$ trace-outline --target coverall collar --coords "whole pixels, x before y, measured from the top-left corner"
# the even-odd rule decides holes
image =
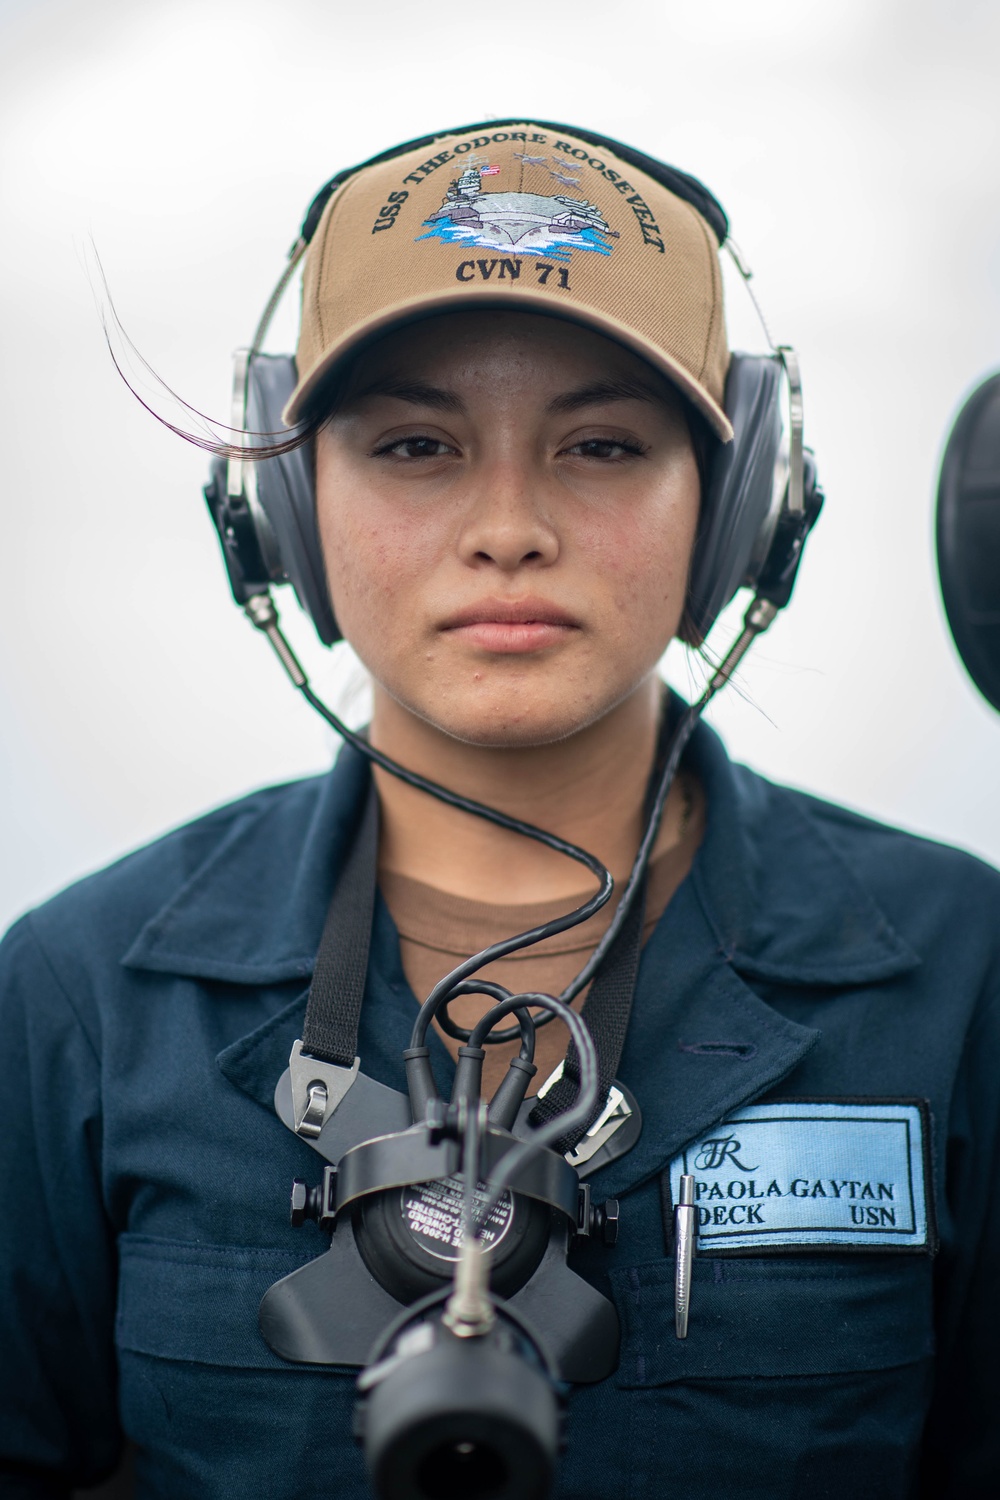
[[[894,928],[860,878],[830,840],[819,820],[810,814],[808,802],[730,760],[717,734],[701,723],[684,760],[700,778],[706,795],[707,821],[705,837],[692,866],[691,882],[723,958],[744,976],[783,984],[838,987],[878,982],[914,968],[920,958]]]
[[[370,772],[362,755],[346,745],[328,774],[301,782],[288,795],[253,799],[244,817],[236,819],[226,837],[142,929],[122,960],[126,967],[245,985],[270,985],[310,978],[336,877],[347,852],[362,811]]]

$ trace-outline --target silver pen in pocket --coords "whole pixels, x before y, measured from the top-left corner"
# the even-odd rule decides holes
[[[680,1339],[687,1338],[690,1307],[696,1214],[695,1201],[695,1177],[686,1173],[680,1177],[678,1204],[675,1210],[675,1334]]]

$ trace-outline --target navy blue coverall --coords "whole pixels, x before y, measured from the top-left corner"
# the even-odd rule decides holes
[[[578,1500],[708,1500],[997,1498],[1000,1482],[1000,876],[968,856],[888,829],[732,766],[712,730],[699,728],[687,759],[705,788],[709,822],[693,867],[645,947],[620,1076],[640,1101],[644,1125],[637,1146],[592,1179],[595,1197],[621,1196],[620,1241],[574,1252],[574,1266],[613,1297],[623,1326],[620,1369],[602,1385],[574,1391],[558,1494]],[[290,1228],[286,1206],[292,1177],[318,1178],[318,1157],[276,1119],[272,1092],[300,1030],[319,933],[369,772],[355,752],[345,750],[331,774],[252,795],[193,823],[72,888],[17,923],[0,950],[0,1264],[0,1497],[60,1496],[112,1470],[125,1432],[138,1447],[138,1493],[147,1500],[366,1496],[362,1458],[350,1436],[354,1372],[283,1364],[260,1338],[256,1307],[266,1287],[325,1248],[316,1227]],[[882,1248],[868,1228],[840,1247],[791,1251],[760,1237],[735,1256],[703,1248],[696,1261],[689,1338],[673,1334],[673,1265],[663,1175],[678,1152],[709,1133],[698,1161],[738,1156],[725,1120],[746,1104],[782,1101],[928,1101],[931,1226],[918,1249]],[[359,1044],[364,1071],[399,1089],[414,1010],[390,916],[378,901]],[[866,1195],[843,1182],[770,1191]],[[435,1038],[434,1068],[444,1092],[452,1064]],[[823,1154],[826,1125],[799,1139]],[[896,1208],[858,1202],[853,1211],[892,1214]]]

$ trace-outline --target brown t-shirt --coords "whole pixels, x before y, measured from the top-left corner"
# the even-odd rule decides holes
[[[420,1002],[440,979],[465,958],[495,942],[559,916],[581,904],[590,893],[532,904],[496,904],[470,900],[385,870],[379,876],[380,889],[399,932],[400,949],[405,975]],[[480,974],[516,993],[536,991],[558,995],[579,971],[609,925],[621,894],[618,887],[609,902],[585,923],[485,967]],[[704,830],[704,800],[694,779],[684,778],[687,807],[678,840],[658,854],[649,867],[643,941],[647,939],[690,867]],[[546,1079],[564,1055],[567,1039],[564,1026],[557,1020],[537,1031],[535,1055],[538,1085]],[[489,1046],[484,1071],[484,1090],[488,1097],[502,1078],[518,1043]],[[492,1003],[487,997],[471,996],[454,1001],[448,1012],[459,1025],[469,1029]],[[460,1044],[440,1033],[454,1057]],[[573,1003],[578,1010],[586,992]]]

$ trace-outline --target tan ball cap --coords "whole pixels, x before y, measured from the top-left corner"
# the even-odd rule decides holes
[[[502,305],[572,319],[622,343],[663,373],[691,400],[725,442],[733,436],[722,406],[728,359],[721,276],[715,237],[694,207],[612,153],[546,127],[523,125],[441,137],[434,144],[365,168],[350,176],[330,198],[307,254],[297,361],[300,380],[283,416],[291,424],[314,415],[311,405],[338,364],[389,327],[440,311]]]

